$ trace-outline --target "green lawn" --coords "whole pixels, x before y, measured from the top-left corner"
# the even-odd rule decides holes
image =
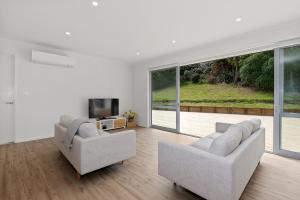
[[[214,106],[238,107],[259,108],[273,108],[273,92],[267,92],[257,91],[251,88],[237,86],[226,84],[194,84],[189,82],[182,85],[180,89],[181,105],[191,105]],[[174,101],[176,96],[175,93],[176,90],[175,87],[170,87],[153,92],[153,100],[158,104],[164,104],[170,101]]]

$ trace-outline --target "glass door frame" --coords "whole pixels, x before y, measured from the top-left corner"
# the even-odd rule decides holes
[[[180,67],[182,66],[177,63],[165,66],[154,68],[148,70],[149,83],[149,95],[148,100],[150,101],[148,105],[149,111],[149,119],[150,127],[179,134],[188,135],[190,134],[180,133]],[[152,79],[151,72],[164,69],[169,69],[171,68],[176,68],[176,129],[168,128],[155,125],[152,124]],[[283,91],[284,64],[283,60],[284,56],[283,52],[284,48],[286,48],[300,45],[299,40],[296,40],[299,42],[292,42],[293,40],[289,41],[290,45],[286,43],[268,49],[275,51],[274,52],[274,108],[273,131],[273,153],[279,155],[296,159],[300,159],[300,153],[295,152],[284,149],[281,148],[281,127],[282,129],[281,118],[286,117],[300,118],[300,114],[291,113],[287,113],[283,112]],[[190,135],[194,137],[196,136]]]
[[[177,64],[172,64],[167,66],[159,67],[154,69],[150,69],[149,72],[149,90],[150,110],[149,115],[150,123],[150,127],[161,130],[177,133],[180,133],[180,66]],[[175,105],[176,109],[176,128],[174,129],[166,127],[155,125],[152,124],[152,72],[158,71],[166,69],[174,69],[172,68],[176,69],[176,101]]]
[[[287,150],[282,148],[282,136],[281,138],[282,132],[282,119],[283,117],[290,118],[300,118],[300,114],[284,112],[283,105],[284,107],[284,101],[283,97],[284,93],[284,49],[287,48],[295,46],[300,46],[298,45],[290,45],[292,46],[287,46],[274,49],[274,121],[273,150],[274,153],[280,155],[297,159],[300,159],[300,153]]]

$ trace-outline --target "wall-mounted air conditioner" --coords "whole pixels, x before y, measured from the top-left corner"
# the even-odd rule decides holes
[[[70,67],[74,66],[74,62],[70,57],[54,54],[42,52],[40,51],[32,50],[32,61],[36,63],[42,64],[53,65],[57,66]]]

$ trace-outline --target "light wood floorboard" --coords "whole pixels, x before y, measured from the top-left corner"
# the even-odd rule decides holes
[[[137,156],[127,161],[123,164],[116,164],[96,171],[83,176],[80,180],[76,179],[76,172],[70,164],[58,150],[54,143],[53,138],[23,143],[4,145],[0,146],[0,200],[25,200],[29,199],[38,200],[50,199],[57,200],[67,199],[78,200],[105,200],[124,199],[128,200],[143,199],[154,199],[159,200],[176,199],[200,199],[202,198],[186,190],[179,186],[174,186],[171,182],[157,174],[157,143],[159,139],[166,140],[170,140],[177,143],[186,144],[192,142],[196,138],[175,134],[153,129],[137,128]],[[245,200],[262,199],[300,199],[300,161],[281,157],[265,153],[260,163],[244,192],[241,199]]]

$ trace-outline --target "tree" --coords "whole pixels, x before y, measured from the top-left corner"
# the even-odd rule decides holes
[[[232,65],[233,75],[233,83],[236,84],[240,81],[240,72],[241,62],[247,58],[248,56],[249,58],[249,54],[246,55],[238,56],[237,56],[229,58],[227,58],[227,62],[231,65]]]
[[[181,65],[180,72],[180,80],[183,82],[187,81],[191,81],[195,83],[201,82],[201,83],[206,81],[207,74],[209,73],[211,69],[210,62],[205,62],[203,63],[199,63],[182,66]],[[196,79],[197,75],[199,80],[196,80],[197,78]]]
[[[240,75],[243,85],[247,86],[256,87],[257,89],[266,90],[268,91],[273,90],[274,86],[273,81],[274,83],[274,60],[273,51],[266,51],[264,52],[256,53],[249,56],[241,61]]]
[[[160,70],[152,72],[152,88],[153,90],[157,90],[165,88],[170,86],[174,86],[176,83],[176,70],[172,68],[170,69],[168,69]]]
[[[234,72],[233,67],[228,61],[228,59],[220,59],[222,60],[217,60],[212,62],[211,66],[211,70],[209,78],[209,82],[212,83],[232,83],[234,78]]]
[[[255,84],[256,88],[267,91],[270,91],[274,89],[274,60],[275,59],[271,58],[265,64],[262,69],[262,74],[256,79]]]
[[[300,47],[299,47],[295,46],[297,47],[286,48],[284,51],[285,58],[284,67],[284,88],[286,92],[287,93],[291,92],[294,93],[298,93],[298,98],[300,101],[300,57],[299,59],[300,51]]]
[[[200,80],[200,75],[198,74],[193,74],[192,77],[192,83],[199,83],[200,82],[199,78]]]

